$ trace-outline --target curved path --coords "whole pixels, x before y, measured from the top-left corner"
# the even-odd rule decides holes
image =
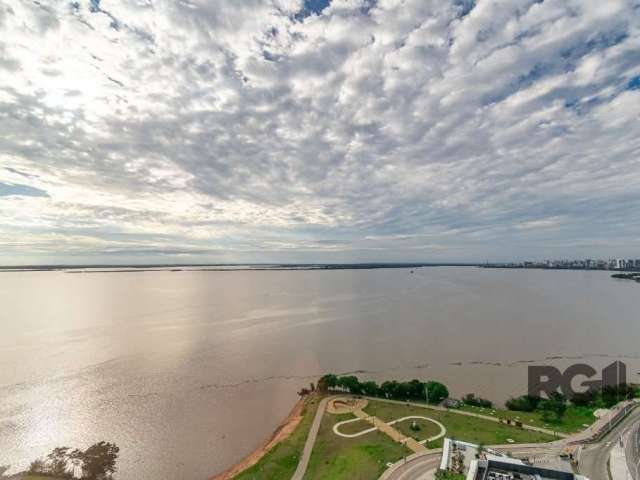
[[[343,425],[360,421],[365,421],[360,418],[355,418],[336,423],[333,427],[333,432],[337,435],[346,438],[355,438],[378,430],[378,428],[376,427],[369,428],[352,434],[343,433],[339,431],[339,427]]]
[[[378,480],[414,480],[430,477],[429,472],[433,471],[439,467],[441,455],[441,451],[439,448],[438,451],[414,454],[397,462],[387,469]]]
[[[388,422],[388,425],[392,425],[406,420],[415,419],[419,419],[428,421],[433,423],[440,427],[440,431],[438,434],[418,442],[418,443],[423,444],[436,440],[446,435],[446,429],[444,425],[438,421],[434,420],[434,419],[422,416],[408,416],[398,419]]]
[[[296,470],[290,480],[302,480],[307,468],[323,416],[328,402],[333,397],[328,397],[321,400],[319,404],[312,424],[310,429],[300,458]]]
[[[390,426],[403,421],[415,419],[424,420],[436,424],[440,429],[438,434],[418,442],[421,444],[436,440],[446,435],[446,428],[442,423],[430,418],[422,416],[407,416],[385,423]],[[339,427],[345,424],[356,422],[362,420],[360,417],[339,422],[334,425],[333,430],[336,435],[347,438],[355,438],[372,432],[378,430],[378,427],[373,427],[351,434],[343,433],[339,431]]]
[[[422,480],[433,479],[435,472],[439,466],[441,458],[442,449],[436,450],[425,453],[417,453],[409,456],[405,459],[400,460],[387,469],[378,480]],[[501,453],[509,452],[514,455],[537,455],[550,454],[559,455],[567,441],[560,440],[544,444],[517,444],[489,446],[491,449]]]
[[[610,480],[607,470],[607,463],[611,450],[625,431],[632,431],[634,427],[640,430],[640,410],[632,411],[628,417],[622,421],[598,443],[586,445],[578,456],[579,461],[578,468],[579,472],[594,480]],[[563,452],[566,446],[578,441],[584,441],[586,431],[591,430],[591,426],[589,429],[549,443],[497,445],[488,447],[502,453],[509,453],[516,456],[558,456]],[[428,454],[423,453],[410,456],[404,461],[399,461],[382,474],[379,480],[419,480],[431,478],[436,467]],[[636,461],[640,461],[640,446],[637,446],[638,454]],[[627,442],[627,448],[634,448],[628,446],[633,442]]]

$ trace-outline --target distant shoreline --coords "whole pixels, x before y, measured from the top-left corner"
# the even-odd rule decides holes
[[[346,270],[369,269],[406,269],[428,267],[441,267],[445,266],[458,267],[477,267],[482,265],[475,263],[357,263],[353,264],[178,264],[156,265],[52,265],[30,266],[0,266],[0,272],[62,271],[69,273],[116,273],[139,272],[168,271],[280,271],[305,270]]]
[[[257,272],[266,271],[304,271],[351,270],[393,269],[409,269],[441,267],[471,267],[489,269],[499,269],[569,271],[601,271],[612,272],[616,274],[631,274],[638,272],[638,268],[626,269],[594,268],[595,267],[586,268],[563,266],[530,266],[507,264],[466,263],[444,263],[369,263],[347,264],[193,264],[159,265],[54,265],[32,266],[0,266],[0,273],[49,272],[59,272],[76,274],[89,273],[132,273],[155,272],[232,272],[253,271]],[[620,276],[612,275],[616,278],[623,278]]]

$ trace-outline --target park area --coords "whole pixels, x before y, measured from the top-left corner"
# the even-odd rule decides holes
[[[545,422],[543,416],[543,412],[537,411],[529,412],[508,410],[504,409],[486,408],[467,405],[463,405],[460,410],[494,417],[515,422],[519,421],[526,425],[554,430],[562,433],[569,434],[576,433],[583,430],[592,424],[597,419],[594,415],[595,407],[568,405],[560,421],[552,423]]]
[[[333,480],[351,479],[370,480],[377,479],[388,465],[411,453],[409,448],[393,439],[387,434],[377,430],[353,437],[341,436],[333,429],[336,425],[339,432],[350,436],[372,428],[371,421],[344,411],[324,412],[305,478],[312,480],[322,479]],[[370,399],[359,407],[368,416],[375,416],[383,424],[407,417],[425,417],[431,420],[415,419],[415,426],[412,419],[395,422],[392,426],[403,435],[414,439],[429,449],[441,448],[444,436],[430,442],[425,441],[441,433],[440,423],[446,430],[446,436],[475,443],[487,445],[515,443],[535,443],[552,441],[557,439],[551,435],[450,411],[445,411],[419,406]],[[306,402],[301,423],[293,434],[273,449],[255,465],[235,478],[243,480],[252,480],[276,478],[290,478],[295,470],[319,401],[319,396],[311,395]]]
[[[446,436],[452,438],[478,444],[490,445],[514,443],[538,443],[556,440],[554,436],[544,433],[528,430],[505,424],[461,414],[452,409],[448,411],[437,410],[411,404],[389,403],[382,401],[370,401],[364,411],[381,419],[386,422],[399,418],[416,415],[424,415],[443,424],[446,429]],[[426,445],[429,448],[441,448],[443,441],[443,437]],[[409,436],[414,437],[413,432]],[[418,439],[423,440],[419,435]]]

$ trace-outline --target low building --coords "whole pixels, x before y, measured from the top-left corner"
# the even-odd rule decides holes
[[[467,442],[445,438],[443,445],[443,451],[440,466],[440,470],[457,471],[459,474],[462,470],[466,471],[470,466],[472,461],[476,460],[477,456],[481,453],[478,445]]]
[[[545,459],[545,469],[488,448],[467,442],[444,438],[443,450],[439,469],[459,474],[466,472],[466,480],[589,480],[586,477],[572,473],[570,462],[563,460],[563,456]],[[555,468],[550,468],[550,463]]]
[[[587,477],[575,474],[569,471],[565,471],[539,467],[527,464],[520,460],[502,456],[486,455],[484,459],[475,459],[471,463],[465,480],[588,480]]]

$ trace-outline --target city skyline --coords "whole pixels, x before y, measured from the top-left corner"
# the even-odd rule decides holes
[[[474,1],[314,0],[139,2],[131,0],[0,2],[0,264],[301,263],[538,261],[549,258],[638,258],[640,237],[640,77],[640,12],[637,1]]]

